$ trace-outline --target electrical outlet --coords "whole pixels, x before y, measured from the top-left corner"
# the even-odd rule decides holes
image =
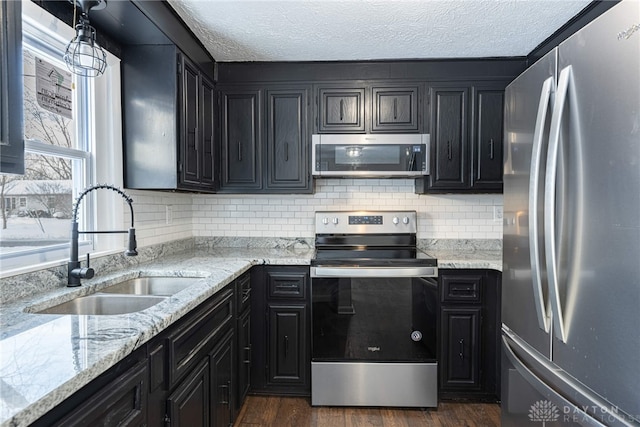
[[[166,225],[170,225],[172,223],[173,217],[173,210],[171,205],[166,205],[165,208],[165,219]]]
[[[501,222],[503,219],[503,206],[494,206],[493,209],[493,217],[494,221],[499,222]]]

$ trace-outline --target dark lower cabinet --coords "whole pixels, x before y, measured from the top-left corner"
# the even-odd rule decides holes
[[[491,270],[457,270],[439,269],[440,288],[439,345],[439,396],[444,399],[466,399],[484,401],[498,401],[500,397],[499,381],[500,303],[500,287],[501,277],[499,272]]]
[[[304,304],[286,305],[268,303],[269,323],[269,357],[268,384],[304,384],[306,368],[303,364],[305,360],[305,351],[304,342],[306,338],[307,320],[307,308]]]
[[[209,419],[210,415],[209,398],[209,360],[203,359],[190,374],[171,394],[166,401],[167,412],[164,421],[164,426],[179,427],[206,427],[210,425]]]
[[[310,343],[309,268],[296,266],[265,266],[252,269],[252,291],[251,298],[252,328],[251,333],[252,353],[251,392],[259,394],[310,395]]]
[[[211,398],[210,407],[212,420],[211,427],[226,427],[232,425],[234,413],[233,408],[234,387],[235,383],[233,380],[233,369],[235,352],[234,349],[234,331],[230,329],[220,341],[210,355],[209,361],[210,365]]]
[[[249,387],[251,347],[250,340],[250,274],[246,272],[147,343],[35,422],[34,427],[101,425],[99,426],[227,427],[232,425]]]

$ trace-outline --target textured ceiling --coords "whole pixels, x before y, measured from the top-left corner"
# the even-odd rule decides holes
[[[590,0],[423,0],[417,1],[393,0],[168,0],[170,4],[185,21],[217,61],[309,61],[462,58],[475,58],[505,56],[525,56],[590,3]]]

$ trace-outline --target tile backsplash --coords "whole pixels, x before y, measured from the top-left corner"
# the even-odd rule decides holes
[[[308,238],[314,235],[314,212],[321,210],[392,209],[416,210],[418,214],[418,239],[502,239],[502,225],[500,220],[494,218],[494,207],[502,208],[503,195],[419,195],[414,193],[414,182],[410,179],[317,179],[315,193],[308,195],[242,195],[216,194],[212,195],[130,191],[135,200],[136,220],[139,246],[145,246],[190,237],[261,237]]]

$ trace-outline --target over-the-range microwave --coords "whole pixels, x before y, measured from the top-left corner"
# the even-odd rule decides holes
[[[353,177],[357,178],[376,177],[417,177],[429,174],[429,150],[430,138],[429,134],[319,134],[312,136],[312,161],[313,167],[312,174],[316,177]]]

